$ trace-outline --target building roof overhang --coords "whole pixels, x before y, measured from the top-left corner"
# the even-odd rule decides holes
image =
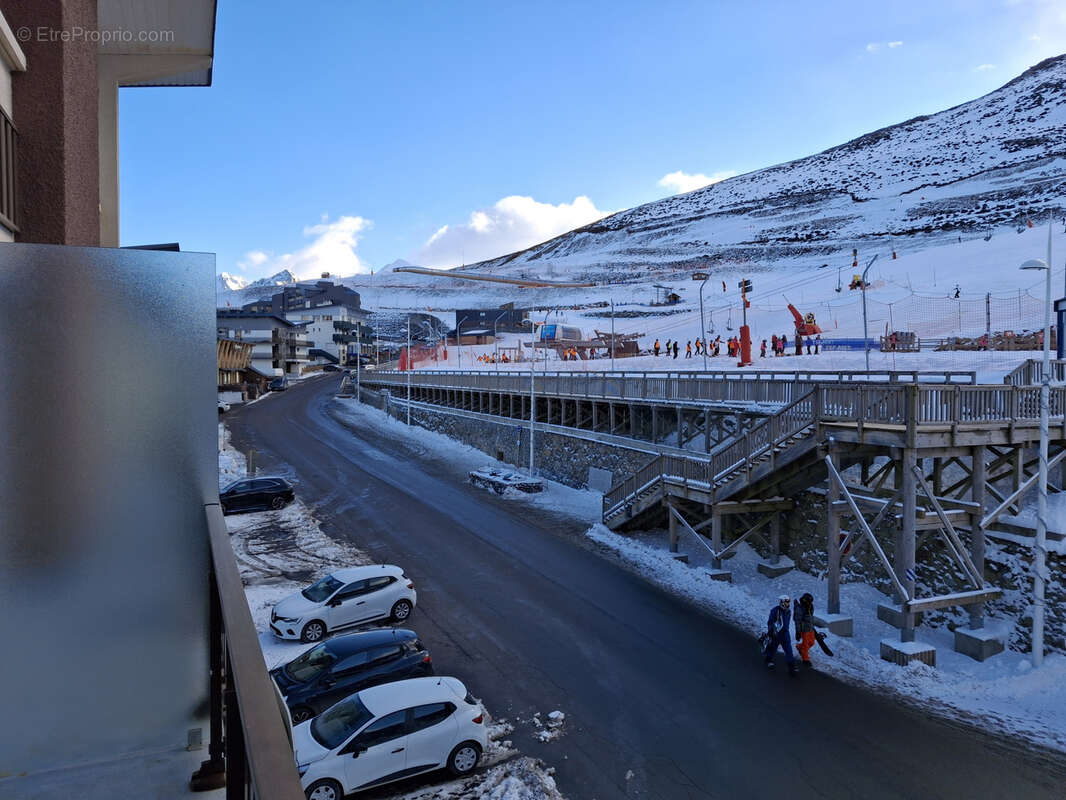
[[[99,55],[114,71],[119,86],[211,86],[217,4],[217,0],[98,0]]]

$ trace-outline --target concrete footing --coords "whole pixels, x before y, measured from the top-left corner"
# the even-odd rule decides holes
[[[1004,651],[1004,644],[995,634],[985,629],[979,629],[957,628],[954,632],[954,650],[981,662]]]
[[[882,659],[899,665],[904,666],[914,661],[918,661],[936,667],[936,649],[931,645],[919,642],[904,642],[889,640],[880,640],[880,655]]]
[[[791,571],[794,567],[794,563],[791,559],[783,558],[776,563],[762,561],[757,564],[757,569],[759,573],[771,578],[779,577]]]
[[[689,564],[689,558],[688,554],[675,553],[671,555],[673,559],[682,563]]]
[[[728,582],[732,583],[732,575],[731,571],[711,568],[713,569],[706,570],[706,574],[711,580]]]
[[[903,613],[900,607],[888,604],[878,604],[877,609],[877,618],[882,621],[896,628],[902,628],[903,624]],[[915,620],[915,626],[922,624],[923,615],[920,611],[914,614]]]
[[[816,613],[813,617],[814,624],[818,627],[826,628],[833,634],[844,637],[853,637],[853,617],[841,614],[820,614]]]

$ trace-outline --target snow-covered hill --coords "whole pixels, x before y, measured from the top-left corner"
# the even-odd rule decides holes
[[[297,282],[296,276],[287,268],[271,276],[259,279],[250,283],[240,276],[232,276],[227,273],[221,273],[217,276],[216,293],[216,303],[218,307],[224,307],[228,304],[235,307],[254,300],[269,296],[275,292],[277,287],[293,284]]]
[[[666,274],[683,269],[733,270],[817,266],[854,248],[861,252],[912,251],[1024,224],[1027,217],[1040,221],[1066,207],[1066,55],[1039,63],[998,90],[966,104],[881,129],[815,155],[725,180],[708,187],[624,211],[525,250],[465,268],[509,275],[565,275],[615,283],[648,278],[648,267]]]
[[[240,276],[231,275],[225,272],[216,275],[216,293],[220,294],[224,292],[234,291],[238,291],[244,288],[248,285],[248,281]]]

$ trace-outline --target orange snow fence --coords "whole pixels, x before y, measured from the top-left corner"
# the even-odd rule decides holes
[[[439,345],[416,345],[411,347],[409,354],[407,347],[401,348],[398,370],[404,371],[425,366],[432,366],[434,362],[447,361],[447,349]]]

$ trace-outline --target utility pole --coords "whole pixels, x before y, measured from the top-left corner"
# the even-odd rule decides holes
[[[356,381],[357,385],[356,398],[357,402],[361,402],[361,386],[360,382],[361,360],[361,323],[356,319],[357,333],[357,356],[356,360],[357,364],[356,375]]]
[[[530,478],[534,478],[534,432],[535,410],[535,338],[535,323],[531,315],[529,319],[531,328],[531,352],[530,375],[530,418],[529,441],[529,472]]]

